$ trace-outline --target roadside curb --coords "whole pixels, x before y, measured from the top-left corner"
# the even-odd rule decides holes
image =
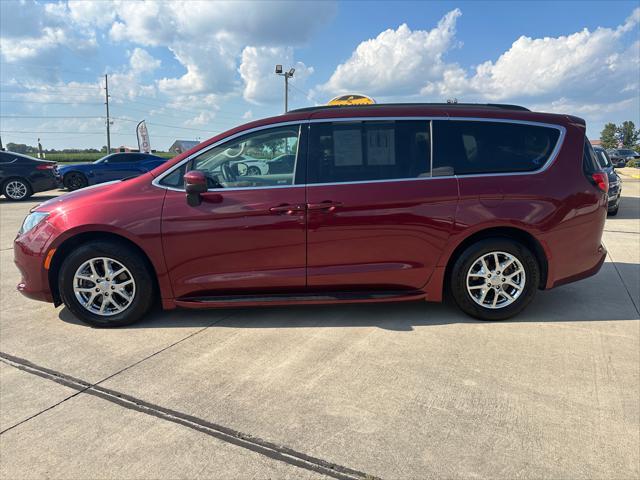
[[[627,167],[620,169],[616,169],[616,172],[624,176],[636,179],[640,179],[640,171],[639,169],[631,168],[625,168]]]

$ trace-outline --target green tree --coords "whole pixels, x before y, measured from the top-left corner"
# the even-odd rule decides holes
[[[601,133],[600,139],[602,147],[606,149],[616,148],[618,146],[617,131],[617,126],[613,123],[607,123]]]
[[[6,145],[6,149],[11,152],[20,153],[24,154],[33,151],[33,147],[29,146],[25,144],[18,144],[10,142]]]
[[[625,148],[634,148],[638,142],[640,135],[640,130],[636,129],[634,123],[631,121],[624,121],[622,125],[618,127],[616,132],[616,136],[620,144]]]

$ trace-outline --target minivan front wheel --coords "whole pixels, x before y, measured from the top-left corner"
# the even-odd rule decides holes
[[[482,320],[504,320],[521,312],[533,298],[536,292],[540,275],[537,259],[527,247],[514,240],[496,238],[482,240],[468,247],[457,259],[452,269],[450,283],[451,293],[458,306],[467,314]]]
[[[151,307],[153,296],[153,280],[140,254],[128,246],[119,242],[96,241],[86,244],[70,253],[64,261],[59,272],[59,286],[62,299],[67,308],[79,319],[91,325],[101,327],[111,327],[128,325],[142,318]]]

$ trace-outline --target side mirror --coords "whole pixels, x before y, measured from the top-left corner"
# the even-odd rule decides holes
[[[205,175],[202,171],[193,170],[184,174],[184,184],[188,205],[193,207],[201,205],[201,194],[207,192],[207,180]]]

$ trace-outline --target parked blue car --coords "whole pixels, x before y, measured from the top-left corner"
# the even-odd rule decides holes
[[[101,158],[95,162],[84,164],[77,164],[58,167],[57,172],[57,177],[60,184],[69,190],[76,190],[88,186],[110,181],[117,180],[139,175],[149,171],[164,163],[168,159],[145,153],[114,153]]]

